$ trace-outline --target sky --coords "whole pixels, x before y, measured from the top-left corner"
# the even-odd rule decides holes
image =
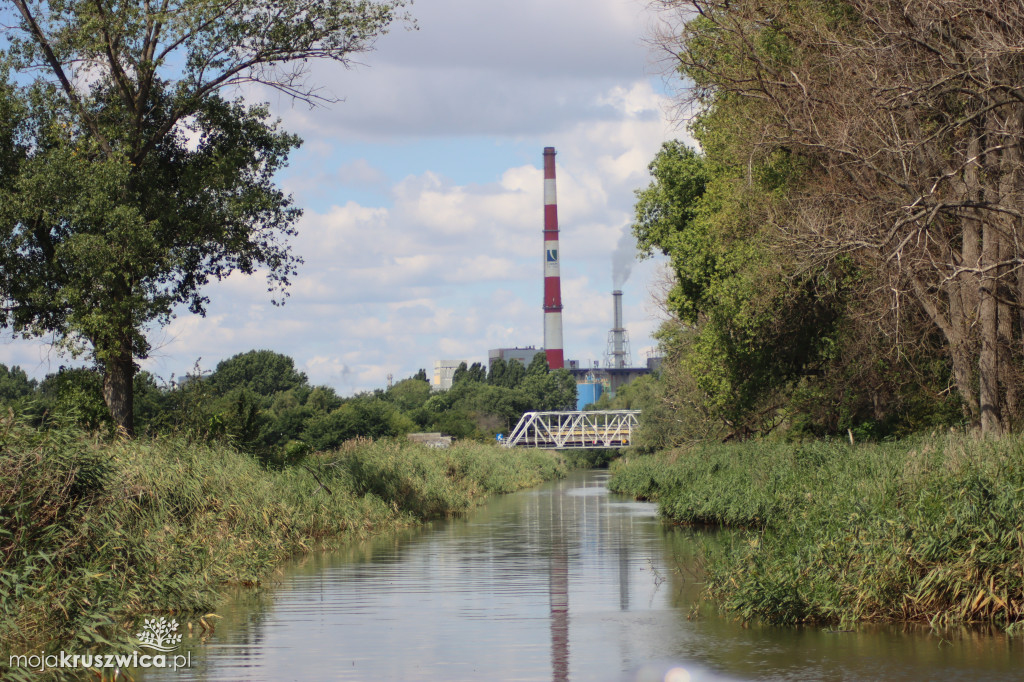
[[[556,147],[565,357],[587,363],[604,362],[612,314],[612,263],[616,252],[632,268],[624,290],[624,315],[634,365],[644,365],[661,315],[656,300],[665,277],[662,257],[636,262],[630,231],[635,191],[650,183],[647,167],[664,140],[686,137],[683,123],[675,118],[663,65],[645,40],[657,18],[644,0],[420,0],[410,7],[417,31],[397,26],[349,69],[333,63],[314,64],[308,77],[339,103],[313,108],[270,92],[248,91],[247,98],[268,101],[284,127],[305,140],[278,181],[304,211],[291,247],[304,260],[284,306],[272,306],[264,276],[235,275],[204,290],[212,301],[204,318],[181,309],[169,326],[149,330],[153,351],[140,365],[165,381],[252,349],[269,349],[291,356],[313,383],[330,385],[343,395],[385,387],[389,373],[396,382],[445,359],[486,362],[488,348],[543,346],[542,277],[543,147]],[[0,361],[40,377],[72,362],[42,340],[20,340],[0,337]]]

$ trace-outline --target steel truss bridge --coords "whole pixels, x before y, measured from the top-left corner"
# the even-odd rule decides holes
[[[550,449],[592,448],[620,448],[632,443],[632,432],[637,426],[640,410],[605,411],[526,412],[503,444],[507,447],[528,447]]]

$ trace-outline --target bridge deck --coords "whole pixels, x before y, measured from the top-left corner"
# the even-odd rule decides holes
[[[617,448],[629,445],[632,440],[632,430],[637,427],[638,410],[618,410],[612,411],[526,412],[503,444],[507,447],[528,447],[552,449],[591,448]]]

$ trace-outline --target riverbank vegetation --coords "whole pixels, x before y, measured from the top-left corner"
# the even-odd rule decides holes
[[[1024,438],[1011,435],[993,443],[962,435],[932,436],[892,443],[854,445],[841,441],[813,441],[801,444],[760,442],[713,444],[613,462],[610,489],[657,501],[662,515],[676,523],[713,525],[736,530],[723,547],[707,553],[708,593],[739,618],[788,625],[803,623],[834,624],[861,621],[924,621],[936,626],[988,622],[1014,632],[1024,620],[1024,528]]]
[[[659,333],[665,354],[661,375],[620,393],[608,405],[640,407],[645,415],[629,461],[615,464],[613,487],[659,501],[663,515],[674,521],[739,529],[732,547],[709,560],[709,590],[737,615],[776,623],[925,620],[937,625],[986,621],[1014,631],[1024,615],[1022,511],[1024,318],[1024,154],[1024,57],[1014,47],[1024,35],[1024,13],[988,3],[962,1],[769,3],[707,0],[662,0],[664,24],[654,37],[680,78],[678,105],[688,116],[689,140],[665,143],[650,165],[652,183],[637,193],[635,233],[641,253],[667,255],[671,275],[663,300],[668,319]]]
[[[514,452],[481,443],[459,442],[444,450],[395,439],[352,439],[336,450],[308,456],[299,464],[273,468],[225,443],[211,443],[176,435],[107,442],[72,425],[34,426],[12,415],[0,422],[0,636],[4,652],[59,641],[66,651],[86,652],[102,644],[106,653],[123,644],[139,617],[162,613],[175,613],[183,622],[217,608],[219,588],[226,584],[257,584],[271,578],[280,561],[295,554],[440,517],[463,513],[491,494],[508,492],[563,475],[566,468],[553,452],[518,450]]]

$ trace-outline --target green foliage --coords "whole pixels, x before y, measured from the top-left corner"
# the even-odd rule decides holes
[[[480,362],[474,362],[456,379],[453,374],[453,384],[462,382],[477,383],[485,383],[487,380],[487,371]],[[461,362],[460,368],[465,364]],[[458,374],[458,368],[455,373]]]
[[[517,361],[494,361],[489,372],[479,363],[460,363],[453,375],[453,386],[448,391],[428,392],[426,383],[409,380],[397,383],[382,397],[396,404],[417,427],[429,431],[438,431],[460,438],[490,441],[500,432],[508,433],[525,411],[575,409],[576,382],[567,370],[549,372],[544,354],[538,353],[528,368]]]
[[[534,356],[526,369],[527,376],[535,376],[547,374],[550,370],[545,352],[537,352]]]
[[[487,383],[493,386],[513,389],[519,387],[527,375],[527,369],[522,363],[516,360],[511,360],[507,362],[501,358],[496,358],[491,364],[490,368],[487,375]]]
[[[964,214],[939,218],[951,206],[946,196],[925,219],[929,227],[892,218],[921,196],[946,192],[933,182],[963,182],[958,171],[944,175],[952,160],[972,157],[968,142],[979,132],[963,113],[985,99],[968,85],[955,97],[937,93],[930,59],[946,50],[952,55],[968,45],[989,61],[1000,47],[958,38],[947,44],[947,33],[933,27],[928,8],[834,2],[780,4],[695,2],[697,11],[662,46],[676,54],[695,114],[689,126],[700,152],[674,141],[665,144],[650,164],[652,184],[637,193],[634,229],[641,254],[667,253],[675,279],[664,303],[674,317],[662,342],[669,360],[662,394],[672,409],[712,423],[689,431],[741,439],[782,429],[790,438],[854,433],[857,438],[885,438],[932,426],[960,424],[978,396],[977,360],[966,347],[977,348],[977,313],[960,311],[960,295],[970,302],[979,283],[958,280],[961,260],[977,260],[971,230],[957,226]],[[1011,421],[1014,369],[1000,368],[1000,386],[1005,390],[1004,426]],[[941,249],[914,240],[921,230],[942,225]],[[876,99],[859,114],[835,101],[869,94]],[[1001,164],[992,156],[983,182],[996,182]],[[1001,334],[1009,340],[1020,321],[1013,317]],[[992,77],[1017,80],[1012,70]],[[1014,351],[1011,344],[997,357],[1008,358]],[[995,20],[979,33],[1004,26]],[[1016,130],[994,133],[1014,139]],[[955,69],[941,79],[960,77]]]
[[[658,249],[668,255],[676,278],[666,304],[681,322],[696,328],[697,333],[673,339],[680,346],[670,349],[693,378],[704,409],[739,433],[767,431],[775,427],[780,398],[797,378],[816,370],[822,360],[822,351],[833,332],[843,299],[843,273],[831,265],[791,276],[786,259],[768,247],[763,229],[763,214],[775,196],[793,182],[795,168],[787,156],[775,155],[743,169],[729,162],[728,149],[716,144],[719,135],[733,123],[732,117],[719,124],[716,108],[696,126],[697,137],[709,149],[703,157],[679,142],[665,143],[649,167],[654,180],[648,188],[637,193],[635,232],[642,254]]]
[[[452,384],[453,386],[466,380],[468,369],[467,363],[463,361],[459,363],[459,364],[454,371],[452,377]]]
[[[686,322],[695,323],[701,311],[707,307],[707,296],[720,260],[719,248],[707,222],[698,219],[710,174],[705,159],[679,141],[665,142],[648,168],[654,181],[646,189],[637,191],[636,218],[633,229],[640,255],[650,256],[656,249],[670,257],[677,280],[669,298],[673,309]]]
[[[507,365],[501,385],[510,388],[516,388],[521,384],[527,375],[527,368],[521,362],[515,361],[510,361]]]
[[[1024,607],[1016,597],[1024,588],[1024,578],[1019,570],[1019,547],[1024,538],[1018,520],[1024,511],[1024,440],[1014,436],[997,442],[956,435],[853,446],[844,442],[709,444],[660,456],[637,457],[612,463],[611,489],[658,501],[661,514],[676,522],[742,528],[724,552],[711,552],[708,566],[709,592],[744,620],[757,619],[779,624],[848,622],[870,620],[925,621],[937,626],[984,621],[1008,628],[1024,619]]]
[[[384,398],[393,403],[400,411],[408,413],[424,407],[431,394],[430,385],[423,379],[415,377],[396,383],[386,391]]]
[[[346,441],[359,437],[372,438],[381,438],[403,435],[411,431],[413,426],[411,420],[400,413],[393,404],[374,396],[364,395],[349,400],[336,410],[329,413],[316,416],[307,421],[302,432],[302,439],[310,445],[314,451],[323,451],[337,448]]]
[[[864,321],[863,308],[874,304],[857,294],[870,284],[849,258],[800,262],[779,240],[773,207],[801,182],[804,170],[800,161],[782,150],[754,158],[738,157],[746,103],[713,97],[692,127],[705,152],[700,154],[678,142],[665,143],[651,164],[652,184],[637,194],[635,232],[642,255],[658,250],[668,255],[675,279],[665,303],[675,318],[660,334],[668,368],[661,380],[672,384],[661,391],[673,411],[690,411],[684,422],[712,421],[734,438],[769,433],[783,424],[788,431],[826,435],[853,430],[878,437],[943,423],[957,423],[957,401],[939,397],[949,380],[949,363],[934,362],[934,334],[911,352],[896,352],[877,328]],[[711,423],[683,430],[707,435],[717,428]]]
[[[61,420],[73,419],[77,421],[85,428],[93,431],[109,428],[112,420],[103,399],[102,379],[99,373],[93,370],[84,368],[62,368],[58,372],[47,376],[39,385],[39,392],[44,403],[51,412]]]
[[[15,403],[31,396],[36,391],[37,382],[29,378],[25,371],[20,367],[16,365],[9,368],[0,362],[0,402],[7,404]]]
[[[491,362],[487,377],[487,382],[492,385],[504,385],[505,380],[505,376],[507,372],[508,364],[501,357],[495,359]]]
[[[0,190],[0,241],[10,258],[0,259],[0,292],[14,304],[0,321],[26,337],[54,332],[76,353],[87,349],[108,374],[117,366],[126,372],[132,357],[147,357],[149,346],[142,330],[149,325],[167,323],[175,305],[186,303],[193,312],[202,312],[206,303],[200,287],[235,270],[252,273],[259,264],[275,264],[269,272],[284,285],[297,262],[278,241],[279,233],[288,235],[299,212],[289,207],[290,201],[271,185],[271,178],[298,141],[265,122],[266,112],[209,99],[194,121],[201,142],[197,150],[188,149],[184,136],[168,138],[144,160],[104,152],[83,130],[66,137],[59,112],[34,110],[32,145],[9,188]],[[34,98],[49,106],[55,94]]]
[[[267,397],[309,385],[305,374],[295,370],[293,358],[268,350],[256,350],[236,355],[220,362],[207,380],[211,389],[215,395],[225,395],[237,389],[244,389],[262,397]]]
[[[587,448],[575,448],[561,451],[567,466],[573,469],[582,469],[607,468],[611,462],[617,459],[620,455],[620,451],[612,449],[602,448],[591,449]]]
[[[575,379],[567,369],[559,369],[543,374],[528,374],[521,384],[520,389],[529,403],[532,410],[539,411],[572,410],[576,407],[577,391]]]
[[[331,387],[325,386],[316,386],[309,394],[305,404],[315,411],[325,412],[329,412],[334,410],[341,406],[344,402]]]

